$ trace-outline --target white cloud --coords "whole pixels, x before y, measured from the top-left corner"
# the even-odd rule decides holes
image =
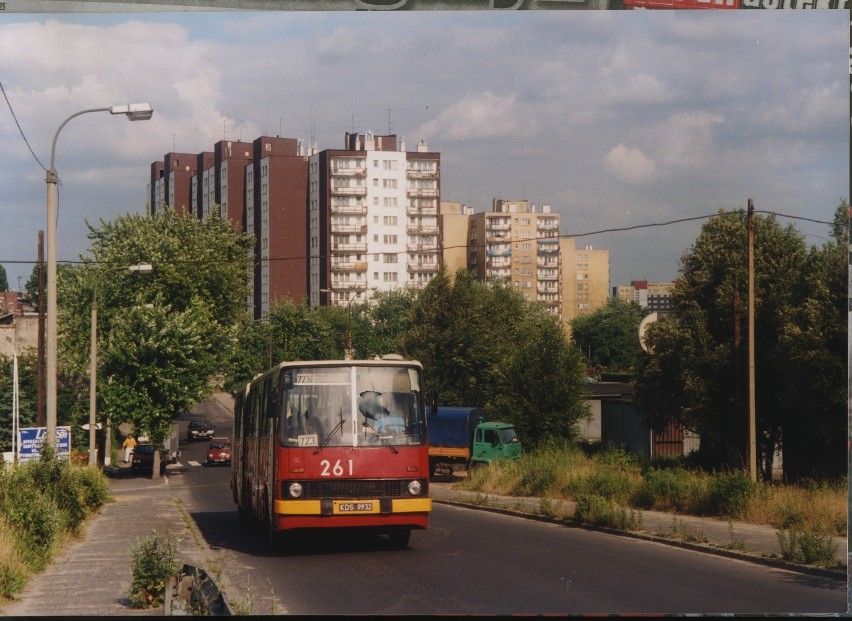
[[[658,174],[656,163],[639,149],[629,147],[623,144],[619,144],[611,149],[605,156],[604,161],[608,169],[620,179],[629,183],[645,184],[657,178]]]
[[[423,124],[417,131],[417,135],[428,137],[431,142],[435,142],[436,138],[452,141],[457,141],[486,138],[513,137],[532,134],[537,130],[537,123],[519,103],[516,93],[502,96],[488,91],[464,97],[441,111],[436,118]]]

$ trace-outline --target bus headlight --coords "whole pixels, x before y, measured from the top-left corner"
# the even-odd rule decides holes
[[[302,495],[303,491],[302,485],[297,482],[292,482],[288,488],[288,492],[291,498],[298,498]]]
[[[421,495],[422,491],[422,483],[418,480],[411,480],[408,485],[408,490],[409,494],[413,496],[417,496]]]

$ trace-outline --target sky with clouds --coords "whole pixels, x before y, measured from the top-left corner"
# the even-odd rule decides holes
[[[679,258],[694,241],[704,220],[645,227],[745,207],[751,197],[757,209],[805,219],[778,218],[799,228],[808,244],[823,244],[829,226],[837,206],[849,194],[849,18],[847,10],[803,11],[621,11],[213,12],[0,14],[0,79],[8,101],[0,99],[0,254],[12,288],[27,280],[37,256],[38,230],[46,230],[46,169],[54,133],[67,116],[82,109],[149,101],[156,110],[151,121],[134,123],[105,113],[80,115],[62,129],[55,152],[60,184],[57,258],[71,262],[88,253],[87,224],[145,210],[150,164],[171,151],[197,153],[224,139],[250,141],[263,134],[315,141],[319,149],[342,148],[344,132],[398,133],[410,148],[422,140],[442,157],[442,199],[465,203],[478,212],[490,210],[493,197],[548,204],[561,215],[561,235],[577,235],[577,245],[609,249],[612,286],[635,279],[672,280],[678,276]]]

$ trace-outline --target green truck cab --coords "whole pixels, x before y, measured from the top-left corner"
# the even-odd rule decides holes
[[[486,421],[485,412],[480,408],[456,407],[439,407],[430,409],[427,419],[427,431],[429,443],[430,476],[451,476],[454,472],[468,470],[479,465],[488,464],[498,459],[516,459],[522,454],[522,444],[518,439],[513,425],[507,423]]]

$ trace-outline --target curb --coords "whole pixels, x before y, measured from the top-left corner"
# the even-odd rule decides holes
[[[433,502],[454,506],[479,510],[559,525],[571,528],[576,528],[648,541],[695,551],[744,561],[830,579],[847,581],[847,571],[836,569],[806,565],[784,559],[715,546],[655,535],[639,531],[629,531],[584,523],[565,518],[553,518],[537,514],[529,513],[503,507],[489,506],[457,500],[438,499],[433,497]]]

